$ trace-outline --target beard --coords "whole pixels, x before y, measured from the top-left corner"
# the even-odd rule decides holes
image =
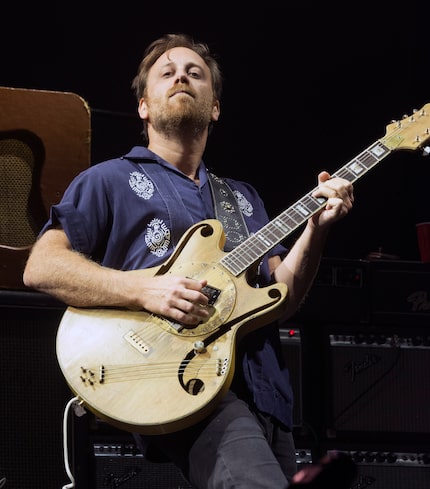
[[[161,98],[147,99],[147,105],[149,113],[149,120],[155,131],[165,134],[168,137],[187,134],[194,136],[200,134],[206,130],[211,122],[211,118],[213,106],[213,99],[204,98],[199,99],[193,94],[189,95],[185,94],[178,94],[170,98],[171,94],[167,93],[167,99]],[[171,92],[174,93],[181,89],[177,87]],[[191,93],[188,87],[184,91]]]

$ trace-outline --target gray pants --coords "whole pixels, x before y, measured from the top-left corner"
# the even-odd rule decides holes
[[[295,449],[292,433],[271,421],[270,417],[252,412],[246,403],[236,397],[233,393],[229,392],[217,407],[214,413],[202,423],[180,432],[153,437],[157,447],[179,466],[185,476],[196,489],[286,489],[292,476],[297,472]]]

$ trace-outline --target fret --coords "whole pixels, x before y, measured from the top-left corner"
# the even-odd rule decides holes
[[[244,270],[248,269],[249,263],[253,263],[245,252],[239,253],[239,249],[241,249],[245,242],[243,242],[234,249],[227,254],[221,261],[225,267],[231,271],[236,276]],[[258,254],[254,258],[256,261],[262,255]]]

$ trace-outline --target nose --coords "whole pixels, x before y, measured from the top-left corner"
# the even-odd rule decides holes
[[[188,83],[188,74],[187,76],[186,72],[178,72],[177,75],[176,79],[176,83]]]

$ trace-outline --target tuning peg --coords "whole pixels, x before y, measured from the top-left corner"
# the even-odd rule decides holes
[[[430,147],[428,146],[427,146],[423,148],[422,151],[422,156],[428,156],[430,153]]]

